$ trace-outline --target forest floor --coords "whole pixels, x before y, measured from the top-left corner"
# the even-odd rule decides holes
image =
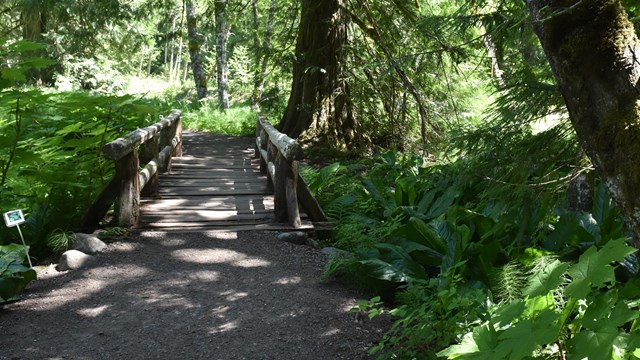
[[[112,244],[88,266],[77,271],[57,272],[53,266],[39,269],[39,279],[30,284],[20,301],[0,307],[0,359],[330,359],[369,359],[368,349],[379,341],[390,324],[390,318],[378,318],[357,323],[351,310],[357,300],[369,296],[334,282],[325,283],[319,279],[328,256],[309,246],[295,245],[277,240],[274,232],[256,232],[212,232],[190,233],[136,232]]]

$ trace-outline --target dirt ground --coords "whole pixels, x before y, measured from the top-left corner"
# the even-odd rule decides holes
[[[112,244],[87,267],[76,271],[58,272],[51,267],[39,270],[39,280],[30,284],[21,301],[0,307],[0,359],[288,359],[370,359],[366,351],[378,341],[389,324],[389,319],[357,322],[349,311],[364,294],[334,283],[322,283],[319,278],[327,257],[317,249],[278,241],[274,232],[222,232],[184,233],[138,232]]]

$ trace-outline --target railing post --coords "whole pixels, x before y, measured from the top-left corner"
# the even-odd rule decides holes
[[[178,142],[173,152],[173,156],[178,157],[182,157],[183,153],[182,146],[182,120],[181,113],[176,119],[174,127],[172,131],[173,135],[171,137],[171,141],[173,141],[173,138],[177,137],[178,138]]]
[[[139,168],[139,161],[136,149],[115,162],[115,166],[116,170],[116,174],[121,180],[118,211],[117,217],[119,226],[128,227],[133,227],[137,226],[139,218],[140,195],[139,186],[139,178],[138,174]]]
[[[286,196],[288,219],[290,225],[295,228],[299,228],[301,224],[300,214],[298,204],[297,189],[299,161],[294,160],[289,163],[288,164],[285,159],[285,163],[287,163],[286,170],[285,190]]]
[[[152,138],[151,140],[144,143],[141,147],[139,159],[141,164],[145,164],[145,165],[151,161],[158,161],[159,153],[158,142],[156,138]],[[158,190],[158,173],[156,170],[151,176],[142,190],[144,196],[152,196],[157,194]]]
[[[256,124],[255,136],[256,140],[254,151],[254,158],[256,159],[260,159],[260,163],[261,173],[262,171],[262,165],[263,161],[262,160],[260,151],[262,146],[261,142],[259,143],[260,136],[262,127],[259,121],[257,121]]]
[[[172,138],[171,134],[172,132],[170,128],[165,128],[161,130],[159,144],[159,150],[162,151],[168,146],[171,146]],[[167,156],[163,160],[159,165],[161,173],[167,172],[170,170],[171,160],[171,156]]]
[[[277,170],[272,173],[269,168],[271,162],[275,163],[276,158],[277,160],[277,154],[279,154],[277,147],[272,143],[270,141],[267,135],[265,140],[266,144],[266,150],[267,156],[265,160],[265,164],[267,177],[267,190],[275,192],[275,185],[277,174]],[[263,130],[263,134],[267,134],[264,132]]]
[[[288,222],[288,213],[286,193],[286,182],[288,166],[287,165],[287,161],[283,155],[276,150],[277,154],[275,158],[275,175],[273,180],[274,184],[274,208],[276,221],[281,222]]]

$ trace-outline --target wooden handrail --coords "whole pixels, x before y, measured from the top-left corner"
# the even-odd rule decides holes
[[[255,157],[260,159],[260,171],[267,175],[268,187],[274,191],[274,200],[276,221],[289,223],[292,227],[297,228],[301,226],[300,213],[298,202],[302,205],[309,218],[312,222],[327,222],[327,217],[311,193],[303,178],[299,174],[299,161],[303,159],[303,149],[297,141],[276,130],[263,115],[259,113],[256,128],[256,140]]]
[[[106,158],[114,161],[116,172],[114,176],[84,216],[80,231],[93,232],[117,198],[115,220],[119,226],[134,227],[138,224],[140,209],[140,194],[143,190],[146,195],[155,195],[158,190],[158,172],[166,172],[170,170],[171,156],[182,156],[182,123],[180,110],[173,110],[169,116],[161,117],[161,121],[143,129],[138,129],[124,136],[104,145],[102,150]],[[145,168],[140,170],[141,163]],[[140,150],[138,155],[138,145]]]

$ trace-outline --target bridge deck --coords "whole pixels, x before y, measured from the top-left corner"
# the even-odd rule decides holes
[[[254,158],[253,138],[223,136],[205,133],[185,132],[183,136],[183,157],[173,157],[171,172],[160,175],[158,196],[151,198],[142,198],[141,203],[141,212],[140,227],[162,231],[173,230],[189,231],[194,230],[272,230],[292,229],[288,224],[275,223],[273,209],[273,193],[267,189],[266,176],[260,173],[258,160]],[[312,226],[308,223],[304,223],[303,228]]]

